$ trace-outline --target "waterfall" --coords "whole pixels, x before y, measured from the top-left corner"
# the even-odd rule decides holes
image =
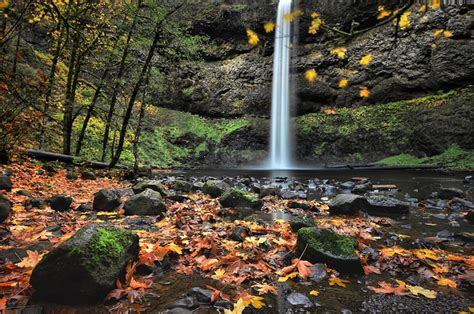
[[[285,15],[291,13],[292,0],[280,0],[278,6],[277,18],[275,34],[273,69],[272,96],[271,128],[270,151],[270,162],[269,167],[272,169],[288,169],[292,168],[290,135],[290,100],[289,83],[291,31],[290,22],[284,19]]]

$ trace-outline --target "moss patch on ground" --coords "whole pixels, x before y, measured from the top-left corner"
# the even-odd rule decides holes
[[[350,257],[357,256],[355,249],[357,246],[357,242],[353,239],[344,235],[340,235],[331,230],[325,229],[319,229],[308,227],[299,229],[298,234],[301,239],[310,247],[315,250],[327,252],[337,256]]]

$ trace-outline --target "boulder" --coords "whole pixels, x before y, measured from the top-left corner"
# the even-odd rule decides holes
[[[87,170],[81,172],[81,178],[84,180],[96,180],[96,176],[94,172]]]
[[[356,184],[352,190],[352,193],[361,194],[363,194],[367,192],[367,191],[371,189],[371,184],[369,183],[362,183],[360,184]]]
[[[17,190],[16,193],[17,195],[22,196],[32,197],[33,195],[34,194],[27,190],[21,189],[20,189],[21,190]]]
[[[462,189],[454,188],[441,188],[438,193],[439,198],[449,200],[455,197],[462,198],[466,197],[465,196],[464,191],[460,190]]]
[[[262,197],[268,196],[269,195],[276,196],[280,196],[281,194],[281,190],[279,186],[275,185],[262,185],[260,188],[259,196]]]
[[[187,295],[195,298],[199,303],[204,304],[211,304],[212,292],[210,290],[198,287],[194,287],[190,289],[190,290],[187,294]]]
[[[299,229],[307,227],[315,227],[314,221],[308,217],[304,216],[300,216],[290,219],[289,223],[290,227],[293,232],[297,232]]]
[[[470,210],[466,213],[465,218],[465,219],[469,221],[469,222],[474,224],[474,210]]]
[[[12,203],[11,202],[7,196],[3,194],[0,194],[0,223],[4,222],[8,217],[11,212],[12,207]]]
[[[122,204],[120,193],[116,190],[112,189],[102,189],[94,194],[93,205],[93,211],[114,211],[118,209]]]
[[[69,210],[73,201],[72,197],[65,195],[58,195],[51,197],[49,201],[51,208],[56,211],[65,211]]]
[[[248,208],[259,209],[264,204],[259,198],[257,194],[255,193],[244,191],[238,188],[232,188],[224,193],[220,198],[220,202],[223,207],[242,208]]]
[[[146,189],[150,189],[160,193],[162,197],[166,197],[168,193],[167,192],[161,182],[157,180],[145,180],[137,183],[132,187],[134,194],[138,194],[146,190]]]
[[[139,240],[138,236],[128,231],[105,224],[92,223],[82,228],[73,236],[44,256],[34,269],[29,282],[36,290],[40,297],[59,303],[92,303],[100,301],[112,290],[116,287],[117,278],[123,281],[127,264],[132,261],[137,259],[139,250]]]
[[[310,204],[306,202],[302,201],[291,200],[287,202],[287,207],[292,209],[296,209],[299,208],[305,210],[312,210],[316,209],[317,211],[317,208],[315,208]]]
[[[46,200],[41,198],[35,198],[25,201],[24,206],[28,209],[37,208],[41,208],[46,206]]]
[[[350,237],[338,234],[329,229],[321,229],[313,227],[299,229],[297,241],[297,251],[296,255],[302,255],[302,260],[307,260],[312,263],[325,263],[331,268],[333,268],[342,273],[362,273],[363,271],[361,263],[355,250],[357,246],[357,241]]]
[[[367,199],[361,196],[353,194],[339,194],[331,200],[329,204],[329,210],[330,214],[352,214],[357,211],[367,209],[370,205],[367,200]]]
[[[202,189],[203,193],[208,194],[212,197],[215,198],[219,197],[225,192],[231,188],[229,184],[221,180],[208,180],[204,185]]]
[[[367,198],[370,206],[364,209],[368,214],[378,216],[384,216],[403,215],[409,213],[410,204],[407,202],[399,200],[395,198],[382,195],[373,195]]]
[[[4,190],[8,192],[9,192],[12,190],[13,184],[11,180],[8,175],[2,174],[0,176],[0,190]]]
[[[176,180],[173,186],[174,191],[189,192],[192,190],[192,183],[189,182],[184,180]]]
[[[355,184],[353,181],[348,181],[343,183],[342,183],[339,185],[341,189],[346,190],[352,190],[354,188]]]
[[[76,209],[76,211],[81,212],[89,212],[94,210],[92,205],[89,203],[82,203],[84,204],[80,204]]]
[[[289,294],[286,299],[288,303],[292,306],[297,307],[309,308],[314,306],[314,305],[305,294],[294,292],[290,294]]]
[[[146,190],[129,198],[125,203],[124,207],[125,211],[125,215],[153,215],[164,216],[166,210],[166,206],[162,199],[161,194],[158,192],[150,189],[146,189]]]
[[[309,280],[316,282],[320,282],[325,279],[326,279],[327,275],[328,275],[326,271],[326,265],[321,263],[317,263],[319,264],[314,264],[314,265],[309,267],[309,268],[311,271],[311,273],[309,277]]]

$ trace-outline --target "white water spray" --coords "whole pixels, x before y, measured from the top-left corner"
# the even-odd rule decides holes
[[[291,22],[285,20],[284,15],[291,13],[292,0],[280,0],[278,7],[275,35],[272,92],[271,134],[270,159],[269,167],[272,169],[289,169],[293,168],[291,157],[290,130],[290,109],[289,74],[290,66]]]

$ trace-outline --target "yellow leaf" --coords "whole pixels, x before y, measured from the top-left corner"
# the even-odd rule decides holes
[[[454,281],[447,278],[442,277],[440,276],[437,282],[439,286],[448,286],[454,288],[458,287],[457,286],[457,283]]]
[[[246,306],[242,298],[238,298],[240,299],[234,304],[234,306],[233,310],[231,310],[225,309],[224,312],[226,314],[242,314],[244,309],[246,308]]]
[[[316,80],[317,76],[317,71],[316,73],[315,69],[308,69],[305,73],[305,79],[310,82],[314,82]]]
[[[319,292],[316,290],[311,290],[310,293],[310,295],[317,296],[319,295]]]
[[[296,17],[303,15],[303,11],[298,9],[290,13],[284,15],[284,20],[288,22],[292,22]]]
[[[344,59],[345,58],[345,54],[347,50],[346,48],[342,47],[337,47],[339,48],[334,48],[330,50],[330,54],[335,55],[340,59]]]
[[[169,243],[171,244],[168,244],[167,248],[171,251],[176,252],[178,254],[182,254],[182,248],[179,246],[173,243]]]
[[[8,7],[9,5],[9,0],[0,0],[0,10],[2,10]]]
[[[16,264],[18,267],[25,268],[34,268],[42,258],[43,254],[39,254],[37,251],[33,251],[27,250],[27,257],[26,257],[20,262]]]
[[[265,303],[264,303],[261,301],[265,298],[257,296],[256,296],[251,296],[251,298],[245,303],[248,303],[252,305],[255,309],[260,309],[264,307],[265,307]]]
[[[311,15],[312,18],[316,18],[320,16],[319,15],[317,12],[312,12]]]
[[[275,295],[277,295],[277,289],[275,286],[266,284],[256,284],[252,287],[255,287],[257,292],[259,292],[260,295],[271,293]]]
[[[449,38],[453,36],[453,33],[449,31],[444,31],[443,34],[446,38]]]
[[[344,88],[348,86],[349,85],[349,81],[346,79],[341,79],[339,82],[338,86],[340,87],[338,88]]]
[[[425,5],[421,5],[419,9],[418,8],[418,12],[422,13],[425,12],[426,12],[427,8],[427,6]]]
[[[442,29],[438,29],[436,30],[435,30],[433,34],[434,34],[434,37],[437,37],[443,33],[445,31]]]
[[[363,56],[360,60],[360,64],[366,66],[370,64],[373,58],[371,54],[370,54]]]
[[[379,13],[377,17],[377,19],[382,19],[391,15],[391,11],[386,10],[384,6],[379,6],[378,9]]]
[[[441,5],[441,0],[431,0],[431,5],[430,3],[429,8],[433,9],[434,10],[439,9]]]
[[[417,257],[417,258],[422,259],[426,259],[426,258],[434,260],[439,260],[439,257],[437,257],[435,252],[431,250],[427,249],[418,249],[420,250],[415,250],[414,252]]]
[[[219,280],[223,278],[225,274],[226,273],[224,269],[220,269],[216,270],[213,276],[211,276],[212,279]]]
[[[318,13],[317,12],[313,12],[311,15],[312,19],[311,24],[308,31],[309,34],[316,34],[319,29],[323,23],[323,20],[320,18]]]
[[[289,274],[285,276],[283,276],[278,278],[278,282],[285,282],[289,279],[291,278],[295,278],[298,274],[298,272],[294,272]]]
[[[369,91],[367,88],[368,87],[363,87],[361,88],[359,93],[360,97],[366,98],[369,97],[370,92]]]
[[[410,26],[410,22],[409,17],[411,13],[410,11],[405,11],[400,17],[399,25],[401,30],[405,30],[406,29]]]
[[[266,33],[270,33],[274,31],[275,27],[276,26],[274,22],[270,21],[264,24],[264,28]]]
[[[259,42],[260,41],[257,34],[253,31],[250,29],[248,29],[246,30],[248,38],[248,43],[253,46],[257,45]]]
[[[267,241],[267,238],[263,237],[259,238],[256,238],[252,236],[253,237],[247,237],[246,236],[245,241],[255,246],[258,246],[263,243]]]
[[[411,293],[416,296],[421,295],[426,297],[427,298],[431,299],[435,299],[437,295],[437,292],[435,291],[426,289],[419,286],[414,286],[406,285],[407,288],[410,292]]]
[[[346,287],[346,284],[344,284],[350,282],[347,280],[343,280],[337,277],[330,277],[328,281],[330,286],[337,285],[342,287]]]

